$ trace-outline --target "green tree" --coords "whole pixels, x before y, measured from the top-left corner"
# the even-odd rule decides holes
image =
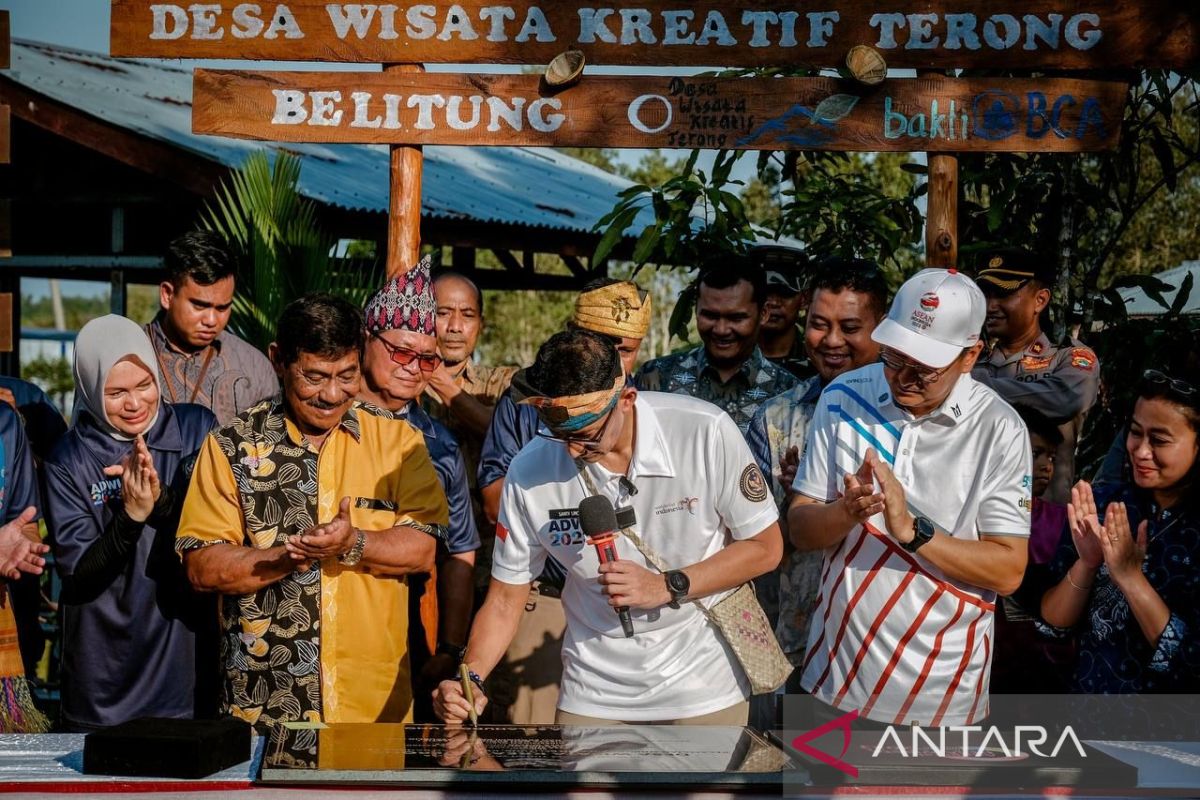
[[[382,279],[376,265],[333,256],[336,242],[319,227],[315,204],[299,193],[298,186],[301,164],[297,157],[281,152],[276,154],[273,163],[260,151],[251,154],[240,169],[231,174],[202,212],[200,226],[224,237],[239,255],[239,275],[229,328],[264,352],[275,335],[275,325],[287,303],[309,292],[320,291],[338,294],[360,306]]]

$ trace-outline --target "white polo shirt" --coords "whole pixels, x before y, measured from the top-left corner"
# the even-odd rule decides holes
[[[579,530],[577,512],[580,501],[590,494],[565,446],[540,437],[526,445],[513,461],[504,483],[491,576],[504,583],[523,584],[534,580],[550,553],[568,570],[562,597],[567,623],[562,652],[564,666],[558,707],[567,712],[608,719],[648,721],[692,718],[737,704],[749,696],[749,685],[727,644],[693,604],[647,610],[630,609],[636,636],[625,639],[617,615],[599,586],[597,554]],[[734,539],[750,539],[777,521],[777,512],[761,474],[741,434],[728,415],[712,404],[683,395],[642,391],[636,399],[636,438],[628,478],[637,488],[632,497],[616,476],[595,463],[586,467],[596,487],[618,507],[632,506],[638,535],[671,568],[684,568],[714,555]],[[653,570],[631,542],[618,536],[617,555]],[[704,599],[709,606],[725,593]]]
[[[838,708],[855,709],[872,719],[895,724],[962,725],[984,718],[987,714],[995,593],[950,579],[918,553],[910,554],[889,536],[881,513],[825,552],[818,604],[810,627],[801,685],[812,694]],[[844,490],[843,475],[857,471],[870,447],[887,460],[904,489],[911,512],[931,519],[939,530],[961,539],[978,540],[981,534],[1028,537],[1030,529],[1031,461],[1028,431],[1017,413],[992,390],[963,374],[940,408],[918,419],[894,404],[881,364],[874,364],[839,377],[826,388],[817,406],[793,489],[822,503],[834,501]]]

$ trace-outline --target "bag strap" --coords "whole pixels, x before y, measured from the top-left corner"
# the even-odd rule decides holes
[[[652,549],[648,548],[638,535],[628,526],[621,528],[622,534],[630,540],[648,562],[662,573],[666,573],[670,568]],[[583,480],[589,492],[594,495],[598,495],[599,493],[583,462],[576,461],[576,465]],[[716,625],[716,621],[710,610],[696,599],[688,601],[697,607],[705,617]]]

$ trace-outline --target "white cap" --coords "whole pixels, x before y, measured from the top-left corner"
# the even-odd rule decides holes
[[[904,283],[896,294],[886,318],[873,331],[872,340],[929,367],[940,369],[950,364],[963,350],[977,343],[986,317],[987,300],[974,281],[956,270],[925,269]]]

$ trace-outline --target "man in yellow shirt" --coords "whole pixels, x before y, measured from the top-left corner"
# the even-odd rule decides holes
[[[282,396],[247,411],[209,437],[198,457],[177,533],[176,546],[195,589],[222,593],[222,710],[255,724],[292,721],[359,722],[411,720],[412,706],[407,640],[408,606],[404,575],[432,568],[437,539],[446,537],[447,503],[419,431],[386,412],[358,402],[365,326],[360,312],[346,301],[326,295],[307,295],[285,308],[269,354],[282,383]],[[411,309],[412,313],[435,313],[431,309]]]

